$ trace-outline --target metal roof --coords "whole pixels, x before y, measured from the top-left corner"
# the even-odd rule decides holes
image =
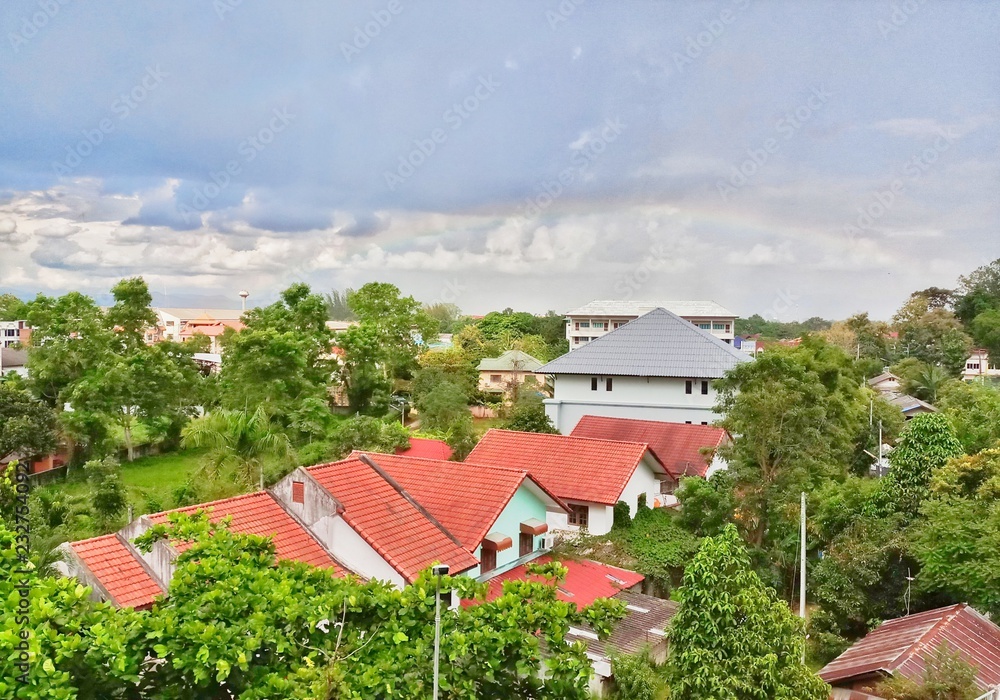
[[[977,668],[977,683],[984,689],[1000,684],[1000,628],[966,604],[958,604],[887,621],[855,644],[820,671],[820,678],[833,685],[842,684],[897,672],[913,680],[920,680],[923,675],[926,655],[944,642]]]
[[[900,392],[890,391],[884,391],[881,395],[884,400],[900,409],[903,413],[907,413],[916,409],[921,408],[931,412],[937,412],[936,407],[915,397]]]
[[[533,372],[544,364],[534,357],[524,352],[517,350],[508,350],[496,358],[484,358],[479,364],[477,368],[480,371],[510,371]]]
[[[752,361],[751,357],[673,313],[660,307],[542,366],[537,372],[547,374],[579,374],[621,376],[700,378],[719,378],[739,363]]]
[[[680,316],[689,317],[701,317],[736,318],[735,314],[714,301],[707,300],[703,301],[687,300],[658,301],[618,300],[595,300],[565,314],[569,316],[641,316],[657,308],[664,308]]]

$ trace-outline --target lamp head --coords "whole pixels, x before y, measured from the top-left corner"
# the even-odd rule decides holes
[[[439,577],[448,575],[450,568],[448,565],[443,565],[439,564],[432,567],[432,572],[434,575]]]

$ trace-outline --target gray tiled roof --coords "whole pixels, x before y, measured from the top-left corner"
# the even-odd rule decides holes
[[[476,368],[480,371],[512,371],[533,372],[543,365],[542,363],[534,357],[528,354],[518,350],[508,350],[496,358],[484,358]]]
[[[587,344],[542,366],[537,372],[545,374],[580,374],[622,376],[718,378],[741,362],[753,361],[749,356],[671,312],[661,308],[650,312]]]

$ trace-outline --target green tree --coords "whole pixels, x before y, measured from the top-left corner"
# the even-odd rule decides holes
[[[338,290],[334,290],[330,293],[325,295],[327,313],[329,320],[342,321],[355,321],[356,317],[353,311],[351,311],[348,301],[349,296],[355,291],[351,288],[347,288],[342,292]]]
[[[883,478],[865,510],[870,515],[884,517],[898,512],[907,520],[915,517],[921,505],[929,494],[929,486],[933,472],[944,465],[949,459],[964,454],[962,446],[946,417],[938,413],[929,413],[916,416],[907,425],[895,449],[890,453],[889,460],[891,466],[889,474]]]
[[[0,321],[8,321],[25,320],[27,313],[27,304],[19,298],[12,294],[6,293],[0,295]]]
[[[477,325],[470,325],[463,328],[454,335],[452,341],[454,346],[462,351],[474,365],[478,365],[481,360],[488,357],[498,357],[502,351],[498,342],[487,338]]]
[[[648,652],[637,654],[623,654],[612,657],[613,688],[610,697],[614,700],[659,700],[664,692],[664,682],[658,675],[656,665]]]
[[[1,382],[0,387],[0,460],[15,454],[26,460],[46,455],[55,450],[57,441],[55,416],[53,411],[42,402],[32,397],[28,391],[10,382]]]
[[[342,459],[355,450],[385,453],[393,453],[398,449],[405,449],[409,447],[409,431],[397,422],[368,416],[358,415],[341,422],[334,429],[331,440],[334,459]]]
[[[479,437],[475,429],[471,414],[465,412],[447,427],[445,434],[445,440],[452,451],[452,460],[463,461],[478,443]]]
[[[559,434],[551,419],[546,415],[544,404],[540,396],[524,393],[512,408],[510,416],[503,426],[507,429],[525,432]]]
[[[772,590],[765,586],[751,567],[748,553],[734,526],[730,525],[717,537],[705,538],[698,553],[685,570],[683,587],[677,592],[681,607],[671,622],[667,674],[672,700],[701,700],[705,698],[740,700],[747,699],[826,700],[830,689],[801,661],[804,645],[804,632],[802,624]]]
[[[972,340],[965,332],[960,321],[952,312],[940,305],[940,301],[921,292],[915,292],[894,317],[895,327],[899,334],[899,346],[905,353],[926,363],[943,367],[950,375],[955,376],[963,369],[972,347]]]
[[[463,416],[469,414],[469,398],[457,384],[448,381],[436,384],[431,390],[417,398],[415,402],[418,409],[422,427],[431,430],[445,431],[453,424]]]
[[[382,417],[388,410],[393,384],[378,361],[380,350],[379,341],[374,329],[368,326],[357,325],[338,335],[338,343],[343,352],[340,374],[340,379],[345,389],[352,412]]]
[[[365,285],[348,295],[348,304],[364,329],[374,338],[374,354],[371,359],[383,372],[386,379],[404,378],[414,369],[420,349],[436,339],[438,334],[438,324],[412,296],[403,297],[397,287],[390,283],[373,283]]]
[[[946,371],[938,366],[924,363],[915,374],[914,379],[904,382],[904,389],[918,398],[931,403],[936,403],[939,395],[946,385],[952,380]]]
[[[996,358],[1000,358],[1000,306],[990,309],[979,314],[973,319],[970,325],[970,329],[975,342],[978,346],[986,349],[990,357],[996,362]]]
[[[1000,308],[1000,257],[990,263],[980,267],[968,275],[960,278],[955,303],[956,314],[967,324],[971,324],[974,318],[986,311]]]
[[[958,438],[967,453],[972,454],[995,444],[1000,438],[1000,389],[993,386],[976,382],[951,382],[943,388],[937,405],[954,427]]]
[[[116,303],[106,311],[106,322],[114,334],[115,344],[128,352],[133,352],[144,343],[145,329],[156,325],[156,316],[150,307],[152,298],[147,285],[142,276],[120,280],[111,290]]]
[[[238,480],[247,488],[257,483],[262,474],[265,462],[270,459],[281,459],[290,455],[291,447],[288,439],[272,421],[264,408],[259,406],[254,411],[218,410],[192,422],[184,429],[182,444],[186,447],[206,447],[209,451],[206,464],[207,473],[214,476],[225,470],[232,470]]]
[[[503,339],[513,339],[534,333],[538,324],[535,316],[527,312],[516,312],[509,308],[501,312],[494,311],[489,313],[476,324],[486,339],[496,341]]]
[[[87,474],[91,487],[91,504],[101,523],[103,529],[108,529],[125,511],[128,504],[127,493],[120,476],[119,462],[113,458],[105,458],[100,460],[91,460],[84,465],[84,470]]]
[[[435,384],[444,379],[457,383],[469,396],[473,395],[477,388],[479,379],[479,373],[470,357],[458,348],[453,347],[448,349],[428,351],[418,357],[420,368],[415,374],[411,386],[411,392],[415,396],[422,392],[426,393]]]
[[[916,682],[899,673],[875,686],[878,696],[889,700],[974,700],[982,694],[977,682],[977,668],[966,661],[957,650],[952,650],[945,641],[933,649],[924,658],[924,666],[921,682]]]
[[[461,315],[461,310],[456,304],[439,302],[431,305],[426,305],[424,309],[428,316],[438,322],[440,332],[445,333],[451,333],[453,326]]]

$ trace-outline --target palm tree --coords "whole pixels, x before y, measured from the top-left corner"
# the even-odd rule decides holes
[[[919,399],[932,403],[936,402],[941,389],[950,379],[949,375],[940,367],[936,365],[925,365],[915,376],[910,386],[913,393]]]
[[[258,477],[262,478],[263,464],[268,457],[283,458],[292,451],[288,438],[273,425],[268,414],[259,406],[255,411],[239,410],[219,410],[192,422],[185,429],[183,435],[183,447],[208,447],[209,452],[206,470],[213,477],[225,469],[232,468],[240,482],[247,486],[253,486]]]

